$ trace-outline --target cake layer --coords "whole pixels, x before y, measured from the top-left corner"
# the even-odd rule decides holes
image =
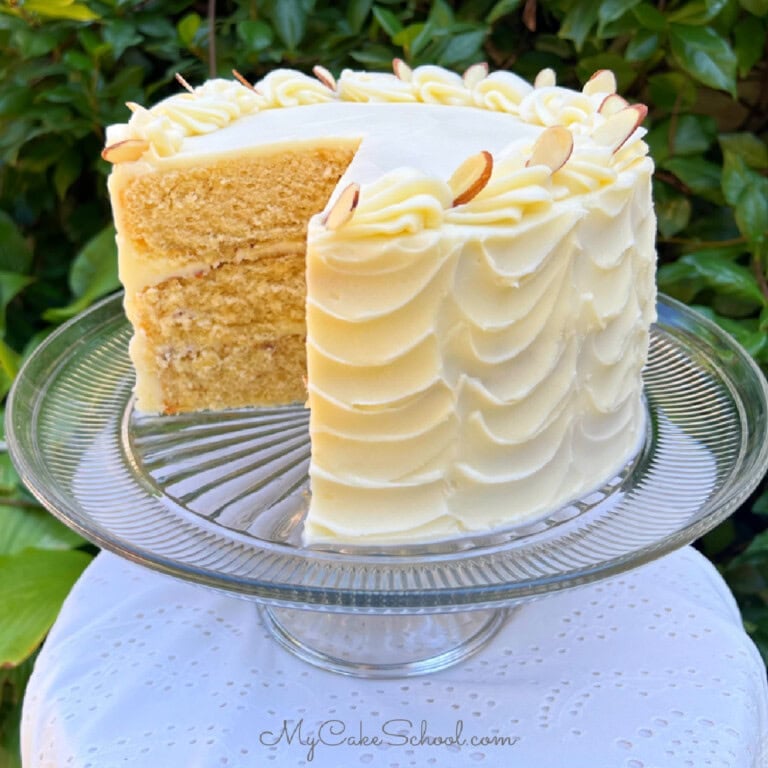
[[[306,368],[304,307],[305,301],[304,254],[300,252],[256,261],[224,264],[193,276],[170,278],[129,298],[129,315],[136,330],[131,346],[131,356],[141,375],[137,382],[137,398],[142,410],[171,413],[200,409],[203,401],[209,409],[243,407],[257,401],[264,404],[304,401]]]

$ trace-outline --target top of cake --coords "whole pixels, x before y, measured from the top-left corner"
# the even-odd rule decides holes
[[[579,92],[556,84],[553,70],[542,70],[532,84],[507,71],[488,72],[486,64],[472,65],[463,76],[431,64],[412,69],[396,58],[392,74],[344,70],[338,80],[322,67],[315,67],[315,78],[290,69],[277,69],[252,86],[237,72],[232,80],[213,79],[194,89],[179,76],[185,91],[164,100],[149,109],[129,103],[133,114],[128,122],[108,127],[104,158],[115,164],[114,175],[130,175],[203,163],[208,156],[267,153],[304,146],[360,146],[324,212],[323,221],[340,205],[330,223],[346,225],[356,207],[354,236],[436,228],[448,218],[452,223],[488,226],[517,220],[547,204],[604,190],[639,162],[649,162],[640,124],[648,111],[643,104],[630,105],[616,93],[616,78],[609,70],[598,70]],[[397,206],[406,200],[417,202],[399,215]],[[384,207],[396,218],[376,216]],[[346,198],[339,201],[342,190],[350,190]]]

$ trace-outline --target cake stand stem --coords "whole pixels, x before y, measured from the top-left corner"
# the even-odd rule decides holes
[[[456,664],[479,650],[500,630],[510,614],[509,608],[435,614],[370,614],[325,612],[261,605],[260,610],[264,625],[279,644],[306,662],[326,670],[346,675],[370,678],[396,678],[430,673]]]

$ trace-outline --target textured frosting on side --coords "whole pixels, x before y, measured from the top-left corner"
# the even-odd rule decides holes
[[[309,541],[407,542],[428,540],[507,526],[558,507],[597,488],[623,467],[645,435],[641,377],[655,305],[655,221],[650,192],[652,165],[638,133],[616,156],[604,148],[576,140],[573,159],[553,175],[545,166],[526,167],[526,142],[516,142],[497,163],[486,187],[469,203],[451,208],[445,184],[412,172],[394,171],[361,190],[358,206],[348,224],[330,231],[317,216],[310,225],[308,261],[308,345],[312,446],[312,504],[306,532]]]
[[[345,70],[336,83],[324,83],[291,70],[277,70],[250,88],[238,82],[217,80],[146,110],[136,107],[129,124],[109,128],[108,145],[132,139],[143,153],[136,161],[115,166],[110,183],[114,193],[134,175],[187,166],[236,153],[267,154],[303,147],[360,146],[325,210],[310,221],[307,256],[307,340],[312,496],[305,532],[306,542],[418,543],[511,525],[560,506],[595,489],[621,469],[637,450],[645,431],[641,373],[655,311],[655,226],[650,183],[652,168],[641,128],[618,126],[604,106],[611,92],[602,76],[582,93],[559,87],[551,75],[537,79],[538,88],[508,72],[456,74],[435,66],[401,67],[396,75]],[[485,150],[492,158],[492,170],[466,202],[455,206],[451,175],[464,159]],[[559,162],[535,151],[541,136],[552,127],[562,128],[569,143]],[[361,185],[356,207],[338,226],[325,226],[343,191],[351,182]],[[151,274],[125,271],[135,291],[162,278],[164,265]]]

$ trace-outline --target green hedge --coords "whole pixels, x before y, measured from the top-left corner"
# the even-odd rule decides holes
[[[359,0],[337,3],[308,0],[254,0],[216,3],[213,40],[207,3],[106,0],[6,0],[0,4],[0,396],[6,394],[22,360],[51,329],[117,287],[114,244],[104,180],[110,168],[100,158],[105,125],[127,119],[126,101],[149,104],[177,90],[176,71],[195,84],[216,73],[229,77],[234,67],[253,81],[277,65],[309,70],[318,62],[337,73],[345,66],[388,70],[395,55],[413,64],[436,63],[459,70],[482,59],[532,79],[544,66],[555,69],[561,84],[577,87],[600,67],[615,71],[622,95],[650,106],[648,142],[657,165],[655,196],[659,221],[660,289],[700,309],[735,336],[763,367],[768,367],[768,147],[768,69],[765,58],[768,0],[609,0],[599,3],[588,0],[483,0],[415,2]],[[0,764],[15,764],[18,706],[31,659],[68,589],[94,550],[39,510],[23,487],[5,455],[0,455]],[[748,630],[768,657],[768,497],[758,492],[747,505],[698,544],[726,576],[740,603]]]

